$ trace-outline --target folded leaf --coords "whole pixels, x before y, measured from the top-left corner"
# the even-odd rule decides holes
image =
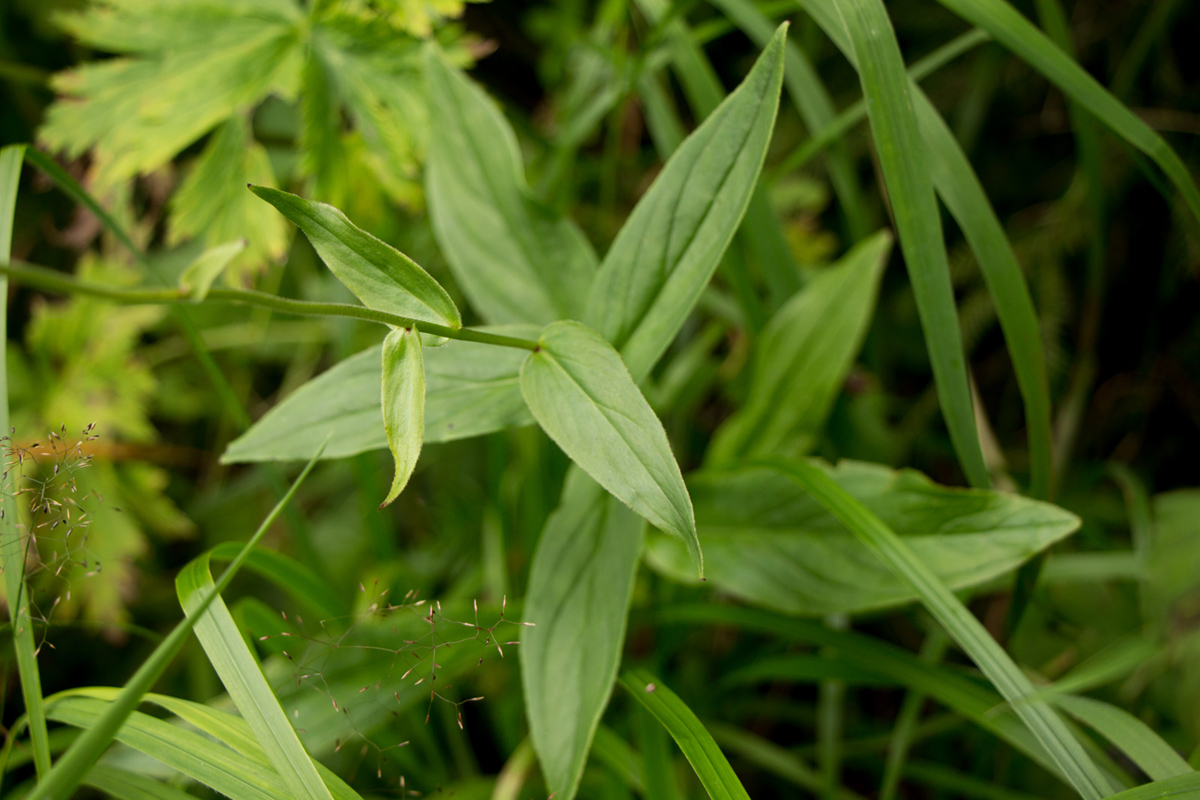
[[[785,476],[765,468],[753,467],[690,475],[688,484],[694,502],[700,540],[706,554],[707,583],[752,603],[791,614],[812,615],[866,611],[913,601],[917,595],[828,512]],[[1006,493],[940,487],[918,472],[843,460],[826,471],[833,480],[903,537],[920,559],[954,590],[969,587],[1002,575],[1079,528],[1079,518],[1055,506]],[[695,581],[681,547],[660,536],[651,540],[646,561],[656,569],[678,580]]]
[[[520,372],[521,391],[535,419],[557,444],[598,483],[657,527],[683,540],[694,563],[703,575],[703,561],[696,535],[691,502],[664,430],[618,354],[599,334],[579,322],[561,321],[547,325],[539,339],[540,349],[530,354]]]
[[[801,454],[810,450],[840,389],[870,323],[881,276],[893,241],[887,232],[881,232],[857,245],[837,264],[822,271],[774,315],[757,342],[751,388],[746,402],[717,432],[707,457],[710,464],[720,464],[742,457]]]
[[[523,617],[534,625],[523,629],[520,650],[521,672],[532,741],[548,787],[555,797],[570,800],[575,796],[595,731],[610,696],[621,658],[634,577],[642,546],[644,522],[576,467],[569,471],[559,508],[548,519],[533,556]]]
[[[560,318],[580,318],[595,269],[596,255],[578,227],[537,203],[526,185],[515,134],[494,102],[478,87],[430,48],[427,52],[426,66],[433,131],[426,169],[426,188],[434,231],[461,288],[481,315],[491,323],[546,323]]]
[[[590,292],[585,319],[620,350],[636,381],[644,378],[678,332],[713,273],[739,225],[749,202],[771,137],[782,81],[786,25],[780,27],[745,80],[680,146],[622,228],[597,273]]]
[[[422,268],[402,253],[356,226],[340,211],[326,204],[310,201],[289,193],[260,186],[250,186],[252,191],[275,207],[302,230],[331,271],[367,306],[399,315],[455,328],[461,327],[461,319],[457,308],[445,289]]]
[[[382,414],[386,438],[394,460],[395,470],[392,485],[381,507],[390,504],[399,494],[407,483],[416,465],[422,445],[424,427],[425,380],[420,337],[415,328],[392,330],[385,339],[382,349]]]
[[[229,445],[221,457],[223,464],[275,460],[308,460],[329,436],[323,458],[341,458],[387,447],[381,410],[381,347],[372,347],[344,360],[296,390]],[[453,340],[441,347],[427,348],[423,354],[426,386],[424,441],[428,443],[450,441],[535,423],[520,393],[518,373],[526,354],[521,350]],[[533,338],[538,330],[530,326],[490,326],[480,330]]]

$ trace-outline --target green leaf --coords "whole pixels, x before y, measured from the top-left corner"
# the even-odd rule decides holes
[[[1193,215],[1200,221],[1200,193],[1187,167],[1171,147],[1130,109],[1123,104],[1015,9],[1003,0],[939,0],[944,6],[986,31],[1057,86],[1069,97],[1088,111],[1119,136],[1155,161],[1180,192]]]
[[[424,428],[425,380],[421,341],[417,329],[398,329],[390,331],[382,346],[382,416],[388,445],[393,457],[395,469],[392,485],[380,508],[390,504],[405,487],[415,468],[422,445]]]
[[[687,483],[693,499],[700,540],[706,554],[706,576],[709,584],[752,603],[791,614],[812,615],[859,612],[912,602],[917,596],[911,587],[857,541],[839,521],[779,471],[750,467],[690,475]],[[1004,574],[1079,528],[1079,518],[1055,506],[1004,493],[941,487],[914,470],[893,471],[883,466],[842,460],[836,467],[822,467],[834,482],[888,525],[940,579],[956,590],[980,584]],[[684,551],[671,540],[655,536],[647,549],[648,564],[676,580],[695,582]]]
[[[246,184],[275,186],[275,178],[266,149],[253,141],[249,120],[238,113],[220,126],[211,136],[203,151],[170,201],[168,243],[174,245],[196,236],[211,245],[240,239],[246,242],[245,252],[238,257],[231,272],[231,282],[237,285],[246,284],[253,275],[268,263],[282,261],[288,244],[289,232],[284,220],[245,191]]]
[[[521,391],[535,419],[556,443],[599,484],[659,528],[683,540],[696,567],[703,576],[703,560],[697,540],[691,502],[663,428],[616,351],[594,331],[579,322],[565,321],[548,324],[539,338],[540,349],[528,356],[520,372]]]
[[[1111,787],[1065,724],[1045,702],[1030,697],[1036,693],[1030,681],[1005,651],[927,564],[875,514],[834,482],[821,468],[803,461],[774,460],[772,464],[803,488],[840,521],[876,556],[913,589],[927,609],[1009,702],[1077,792],[1087,800],[1097,800],[1111,793]]]
[[[125,0],[61,18],[67,30],[84,43],[98,50],[130,54],[134,57],[97,61],[55,76],[54,87],[65,96],[49,108],[40,136],[51,149],[65,149],[72,158],[94,149],[97,184],[103,188],[158,168],[237,111],[254,105],[272,93],[294,97],[300,72],[303,12],[295,3],[278,0],[242,3],[225,0],[201,4],[129,2]]]
[[[120,800],[192,800],[193,796],[161,781],[120,768],[101,765],[95,765],[84,779],[84,783]]]
[[[1094,729],[1125,754],[1144,772],[1153,780],[1161,780],[1195,773],[1191,766],[1168,744],[1141,720],[1119,707],[1088,697],[1060,694],[1051,694],[1050,701],[1083,723]]]
[[[610,696],[621,658],[633,583],[643,541],[644,522],[575,466],[569,471],[559,507],[547,521],[533,556],[523,618],[533,624],[522,631],[520,651],[521,673],[531,737],[550,791],[563,800],[572,800],[576,794],[593,737]]]
[[[347,611],[346,605],[335,590],[308,567],[277,551],[257,547],[247,553],[245,567],[272,582],[280,589],[290,594],[295,601],[305,607],[312,616],[323,620],[331,620],[345,615]],[[230,560],[236,557],[242,546],[239,542],[225,542],[212,548],[212,558],[219,560]]]
[[[745,403],[717,432],[706,458],[714,466],[748,456],[798,455],[811,449],[851,366],[871,320],[880,280],[893,241],[887,232],[881,232],[857,245],[834,266],[824,269],[774,315],[757,341],[751,387]]]
[[[1156,781],[1111,795],[1109,800],[1200,800],[1200,773],[1194,772],[1188,774],[1164,780]]]
[[[991,484],[977,435],[954,296],[938,210],[903,60],[882,0],[838,0],[834,3],[851,42],[883,177],[922,324],[942,411],[959,461],[970,484],[982,488]]]
[[[233,701],[292,797],[331,800],[331,795],[301,743],[232,618],[223,600],[217,595],[206,608],[202,607],[204,599],[215,591],[209,568],[210,554],[193,559],[177,576],[176,586],[181,605],[189,618],[196,618],[194,630],[205,652]]]
[[[430,46],[426,58],[432,129],[437,132],[431,139],[426,172],[426,188],[435,234],[460,286],[474,307],[491,323],[544,323],[563,318],[580,318],[595,270],[596,256],[578,227],[538,204],[527,187],[515,134],[494,102],[462,73],[450,66]]]
[[[0,567],[4,574],[4,587],[11,621],[15,624],[13,641],[25,710],[30,719],[31,741],[37,774],[40,778],[49,772],[51,764],[40,677],[37,661],[28,589],[25,582],[26,542],[18,525],[18,512],[13,483],[18,472],[6,468],[0,479]],[[7,263],[11,255],[15,208],[22,165],[25,158],[26,146],[11,145],[0,149],[0,260]],[[0,436],[7,436],[10,432],[8,371],[6,362],[0,364]],[[0,304],[0,353],[7,353],[7,302]],[[0,276],[0,297],[8,297],[8,276]]]
[[[293,392],[226,448],[221,463],[309,459],[329,436],[325,458],[339,458],[388,447],[380,410],[381,348],[373,347],[346,359]],[[423,355],[426,385],[424,442],[429,443],[450,441],[535,423],[520,392],[518,373],[526,355],[522,350],[453,340],[440,347],[426,349]],[[478,330],[535,338],[538,329],[528,326],[488,326]]]
[[[447,292],[423,269],[404,254],[354,225],[343,213],[329,205],[310,201],[292,194],[261,186],[251,186],[251,191],[272,205],[301,229],[330,270],[367,306],[403,316],[456,328],[462,327],[459,312]]]
[[[245,248],[247,243],[243,239],[207,249],[186,268],[180,278],[180,288],[187,293],[192,301],[199,302],[204,300],[216,279]]]
[[[679,147],[623,226],[596,275],[591,289],[585,319],[620,351],[636,381],[644,378],[676,335],[715,270],[745,213],[769,144],[779,100],[787,25],[780,27],[745,80]]]
[[[646,670],[634,670],[623,674],[619,680],[631,697],[654,716],[673,738],[693,768],[702,785],[713,800],[749,800],[749,796],[712,737],[695,715],[679,697]]]

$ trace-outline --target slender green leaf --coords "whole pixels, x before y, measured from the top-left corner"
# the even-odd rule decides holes
[[[328,435],[325,458],[339,458],[388,447],[380,409],[381,348],[373,347],[346,359],[293,392],[227,447],[221,462],[232,463],[272,460],[298,460],[310,458]],[[423,354],[426,385],[424,442],[429,443],[455,440],[534,423],[521,395],[518,374],[526,354],[521,350],[453,340],[440,347],[426,349]],[[489,326],[478,330],[536,338],[537,327],[514,326]]]
[[[1120,792],[1110,796],[1110,800],[1200,800],[1200,772],[1194,772],[1173,778],[1157,781]]]
[[[120,800],[191,800],[193,796],[177,788],[158,780],[119,768],[100,765],[95,765],[82,782]]]
[[[787,613],[807,615],[860,612],[917,600],[913,588],[865,548],[834,516],[780,472],[752,467],[691,474],[687,481],[695,509],[699,537],[706,554],[707,584],[747,601]],[[1004,574],[1079,528],[1079,518],[1055,506],[1005,493],[940,487],[915,470],[893,471],[883,466],[843,460],[835,468],[826,468],[829,478],[888,525],[941,580],[955,590],[980,584]],[[652,537],[646,554],[649,565],[675,579],[694,583],[694,573],[682,548],[664,537]]]
[[[180,278],[180,288],[188,292],[191,299],[197,302],[203,301],[211,288],[213,283],[229,265],[235,257],[246,248],[246,240],[238,240],[207,249],[186,268]]]
[[[692,505],[662,425],[641,393],[617,351],[594,331],[579,322],[563,321],[547,325],[539,339],[540,349],[528,356],[520,374],[521,391],[534,417],[555,442],[600,485],[660,529],[682,539],[702,576],[703,560],[697,540]]]
[[[10,484],[17,479],[17,472],[8,468],[0,479],[0,562],[4,575],[4,584],[11,623],[14,627],[13,641],[22,694],[30,721],[31,742],[38,777],[46,776],[51,767],[40,675],[36,658],[29,594],[25,581],[26,551],[30,541],[20,534],[14,488]],[[6,263],[10,259],[15,208],[22,164],[27,153],[24,145],[12,145],[0,149],[0,260]],[[10,433],[8,372],[6,363],[0,365],[0,436],[7,437]],[[0,353],[7,352],[7,301],[0,303]],[[0,276],[0,298],[8,298],[8,276]]]
[[[398,329],[391,331],[385,339],[382,350],[382,414],[388,445],[393,457],[395,470],[392,485],[381,507],[388,505],[400,494],[414,471],[422,445],[424,429],[425,379],[420,336],[416,329]]]
[[[1089,697],[1061,694],[1052,694],[1050,701],[1086,725],[1092,728],[1127,755],[1135,764],[1153,780],[1161,780],[1196,773],[1186,760],[1141,720],[1121,708]]]
[[[1124,105],[1013,7],[1003,0],[939,0],[944,6],[984,30],[1055,84],[1070,98],[1088,111],[1119,136],[1151,158],[1163,171],[1180,192],[1193,215],[1200,221],[1200,193],[1186,166],[1172,148],[1130,109]]]
[[[981,488],[991,485],[976,430],[956,307],[938,209],[904,64],[882,0],[837,0],[836,6],[852,45],[883,177],[922,324],[943,415],[962,468],[970,484]]]
[[[190,637],[197,620],[228,585],[268,529],[278,517],[321,456],[318,452],[222,574],[214,586],[201,597],[195,597],[192,607],[193,615],[181,621],[161,643],[126,684],[117,696],[87,728],[29,795],[28,800],[56,800],[70,796],[88,770],[94,765],[134,712],[143,697],[164,672]]]
[[[218,595],[204,610],[201,605],[206,596],[215,590],[209,568],[210,554],[193,559],[176,578],[177,593],[186,615],[197,618],[194,630],[216,672],[274,768],[293,797],[330,800],[331,796],[243,638],[223,600]]]
[[[308,567],[277,551],[256,547],[247,554],[244,564],[246,568],[271,581],[279,588],[290,594],[294,600],[308,609],[310,614],[322,620],[332,620],[345,614],[347,610],[346,605],[335,590]],[[225,542],[212,548],[212,558],[219,560],[230,560],[236,557],[242,546],[239,542]]]
[[[636,381],[644,378],[675,336],[715,270],[745,212],[762,165],[774,123],[782,80],[785,28],[781,26],[745,80],[680,146],[623,226],[601,266],[592,285],[585,319],[619,349]]]
[[[713,800],[749,800],[749,796],[711,735],[681,699],[646,670],[635,670],[622,674],[620,682],[634,700],[653,715],[673,738],[693,768],[702,785]]]
[[[459,284],[475,308],[491,323],[547,323],[560,318],[580,318],[596,265],[596,255],[578,227],[537,203],[526,185],[515,134],[494,102],[478,87],[431,49],[427,49],[426,68],[433,130],[426,172],[426,187],[435,233]]]
[[[328,205],[307,200],[289,193],[261,186],[250,186],[252,192],[272,205],[302,230],[331,271],[367,306],[389,312],[454,328],[462,327],[460,315],[450,296],[426,271],[402,253],[356,226],[340,211]]]
[[[910,547],[873,513],[838,485],[820,468],[803,461],[786,462],[777,459],[773,464],[807,491],[859,538],[862,543],[900,577],[909,584],[930,612],[979,667],[1028,727],[1075,789],[1087,800],[1097,800],[1111,792],[1109,782],[1091,760],[1065,724],[1045,702],[1028,698],[1036,692],[1028,679],[982,625]]]
[[[595,731],[609,698],[621,658],[633,580],[642,547],[644,525],[640,519],[576,467],[569,471],[560,506],[548,519],[533,557],[523,617],[534,625],[522,631],[520,654],[522,682],[532,741],[550,790],[565,800],[575,797]]]
[[[758,339],[750,391],[744,405],[719,429],[707,454],[708,463],[716,465],[747,457],[801,454],[811,449],[852,364],[871,319],[880,280],[891,245],[891,235],[883,231],[856,246],[837,264],[823,271],[774,315]]]
[[[597,727],[591,748],[591,755],[621,777],[622,782],[634,791],[644,794],[644,765],[641,757],[629,744],[610,728],[602,724]]]

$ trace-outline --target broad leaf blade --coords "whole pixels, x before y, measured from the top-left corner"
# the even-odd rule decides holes
[[[744,405],[718,430],[707,457],[710,464],[726,463],[741,457],[760,457],[768,455],[797,455],[811,449],[857,352],[871,319],[880,280],[891,245],[891,236],[884,231],[859,244],[836,264],[822,271],[800,292],[776,312],[758,339],[750,392]]]
[[[395,470],[392,485],[381,507],[390,504],[405,487],[416,465],[423,441],[424,427],[425,380],[420,337],[416,328],[391,330],[385,340],[382,349],[382,414],[386,438],[393,457]]]
[[[539,339],[540,349],[529,355],[520,372],[521,391],[535,419],[558,445],[603,487],[657,527],[682,539],[699,571],[703,574],[703,561],[696,536],[692,506],[679,469],[662,426],[614,348],[592,329],[571,320],[547,325]]]
[[[755,604],[787,613],[813,616],[868,611],[917,600],[913,589],[855,539],[838,520],[784,476],[771,470],[752,467],[694,474],[687,480],[705,553],[707,584]],[[885,522],[943,582],[955,590],[978,585],[1019,567],[1024,561],[1077,530],[1080,519],[1056,506],[1005,493],[940,487],[913,470],[893,471],[880,465],[843,461],[827,470],[830,479]],[[651,566],[676,580],[694,583],[694,574],[681,547],[664,537],[653,537],[646,556]]]
[[[186,615],[197,618],[194,629],[210,661],[292,798],[311,798],[315,800],[332,800],[330,793],[296,734],[232,618],[226,605],[218,595],[205,610],[200,609],[204,598],[215,589],[209,569],[209,555],[192,560],[176,579],[177,593]]]
[[[367,306],[399,315],[455,328],[462,327],[459,312],[447,292],[422,268],[402,253],[356,226],[340,211],[326,204],[310,201],[289,193],[261,186],[251,186],[251,191],[272,205],[301,229],[330,270]]]
[[[296,390],[264,415],[245,433],[231,443],[222,456],[223,464],[275,460],[302,460],[311,458],[328,436],[330,441],[324,452],[324,458],[339,458],[388,447],[380,411],[381,347],[372,347],[344,360]],[[440,347],[425,349],[423,356],[426,385],[424,442],[429,443],[451,441],[534,423],[520,392],[518,374],[526,354],[521,350],[453,340]],[[528,326],[489,326],[479,330],[536,339],[538,329]]]
[[[547,323],[556,319],[580,317],[595,268],[597,258],[578,227],[536,203],[526,185],[515,134],[494,102],[478,87],[429,48],[426,63],[433,131],[426,171],[426,187],[435,233],[462,289],[484,318],[493,323]]]
[[[642,545],[644,522],[605,491],[576,466],[569,471],[560,506],[548,519],[534,553],[523,617],[534,625],[522,631],[520,653],[522,681],[531,737],[550,791],[564,800],[572,800],[578,788],[592,739],[609,698],[621,658],[633,581]]]
[[[623,674],[619,680],[631,697],[654,716],[673,738],[695,771],[701,783],[713,800],[749,800],[749,796],[711,735],[682,700],[646,670],[635,670]]]
[[[680,146],[622,228],[606,256],[592,286],[585,319],[620,350],[636,381],[643,379],[673,339],[711,277],[745,213],[771,137],[782,79],[786,26],[781,26],[743,83]]]

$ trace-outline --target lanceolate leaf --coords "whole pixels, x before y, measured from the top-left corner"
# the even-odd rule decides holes
[[[918,599],[913,590],[849,533],[839,521],[783,475],[765,468],[749,467],[689,475],[688,485],[695,507],[699,536],[706,555],[707,584],[755,604],[787,613],[814,616],[876,609]],[[822,467],[836,484],[873,512],[911,547],[918,557],[952,589],[966,588],[1002,575],[1078,528],[1079,518],[1055,506],[1000,492],[943,488],[912,470],[895,471],[879,465],[841,460],[836,467]],[[678,580],[695,582],[687,557],[676,543],[658,536],[651,540],[646,559],[653,567]]]
[[[922,324],[944,418],[965,475],[972,486],[986,487],[991,484],[976,431],[958,319],[938,210],[899,46],[881,0],[837,0],[835,5],[845,27],[855,57],[883,177]]]
[[[526,185],[515,135],[494,102],[478,87],[429,48],[426,63],[433,131],[426,170],[426,188],[436,236],[466,296],[486,320],[493,323],[547,323],[560,318],[580,318],[597,258],[578,227],[536,203]]]
[[[416,465],[422,445],[424,428],[425,380],[420,338],[416,329],[393,329],[385,339],[382,350],[382,414],[386,438],[394,460],[395,470],[392,485],[382,505],[388,505],[397,497],[407,483]]]
[[[782,80],[786,26],[780,27],[743,83],[680,146],[622,228],[606,256],[592,286],[585,319],[620,350],[635,380],[642,380],[669,345],[711,277],[742,218],[755,186],[772,132]]]
[[[578,322],[564,321],[549,324],[539,337],[540,350],[530,354],[520,372],[521,391],[535,419],[557,444],[599,484],[659,528],[683,540],[694,563],[703,575],[703,561],[697,541],[691,503],[663,427],[614,349],[594,331]]]
[[[883,231],[858,245],[835,265],[823,271],[777,312],[758,338],[751,389],[744,405],[718,430],[708,454],[708,463],[721,464],[743,457],[800,454],[810,449],[856,355],[871,318],[880,280],[891,245],[891,235]]]
[[[248,431],[230,444],[222,456],[223,464],[273,460],[304,460],[311,458],[328,436],[330,441],[324,452],[324,458],[339,458],[388,447],[380,410],[381,347],[373,347],[344,360],[299,388],[257,421]],[[509,427],[535,424],[520,393],[518,373],[526,354],[521,350],[453,340],[440,347],[426,348],[423,353],[426,387],[424,439],[426,443],[450,441],[480,435]],[[539,330],[531,326],[489,326],[480,330],[535,339]]]
[[[696,775],[712,800],[749,800],[749,796],[713,738],[683,701],[659,680],[644,670],[635,670],[621,675],[620,682],[632,698],[652,714],[673,738],[695,771]]]
[[[533,557],[523,617],[534,625],[523,630],[520,651],[522,682],[533,744],[550,791],[558,798],[571,800],[576,793],[596,728],[610,696],[620,662],[633,583],[643,539],[644,522],[576,467],[570,468],[559,507],[546,522]]]
[[[328,267],[367,306],[399,315],[456,328],[461,326],[461,317],[450,296],[424,269],[394,248],[355,226],[342,212],[326,204],[310,201],[289,193],[261,186],[251,186],[251,190],[276,208],[303,231]]]

